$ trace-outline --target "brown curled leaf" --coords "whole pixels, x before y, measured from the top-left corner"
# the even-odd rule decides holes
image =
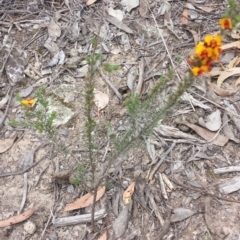
[[[226,137],[226,136],[218,134],[214,132],[210,131],[209,130],[198,126],[194,124],[190,123],[186,121],[179,121],[179,123],[183,124],[194,130],[196,133],[204,139],[213,144],[219,146],[223,146],[228,142],[229,138]]]
[[[94,195],[92,193],[88,193],[86,194],[72,203],[67,205],[64,209],[65,213],[67,211],[77,210],[76,209],[84,208],[93,204]],[[97,201],[104,195],[105,191],[105,186],[103,186],[99,188],[97,192],[96,201]]]
[[[23,221],[27,219],[33,214],[35,210],[35,206],[33,206],[33,207],[21,214],[16,216],[11,217],[5,220],[0,221],[0,227],[6,227]]]
[[[209,86],[212,90],[214,92],[218,95],[222,97],[226,97],[234,95],[237,91],[226,90],[221,88],[215,84],[210,82],[209,79],[207,82]]]
[[[126,205],[130,204],[132,200],[132,196],[134,192],[135,182],[134,182],[132,183],[131,183],[129,187],[124,191],[123,196],[123,201],[125,205]]]

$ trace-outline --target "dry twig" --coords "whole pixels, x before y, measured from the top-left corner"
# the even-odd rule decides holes
[[[19,211],[18,212],[18,216],[20,214],[24,207],[26,201],[27,195],[28,186],[27,185],[27,172],[25,172],[24,175],[24,191],[22,200]]]
[[[28,171],[28,170],[32,168],[45,159],[49,153],[52,149],[53,145],[46,153],[45,155],[36,162],[30,166],[23,170],[18,172],[12,173],[8,173],[2,174],[1,173],[0,178],[11,176],[14,176],[23,174]],[[44,147],[48,144],[46,144],[42,147]]]

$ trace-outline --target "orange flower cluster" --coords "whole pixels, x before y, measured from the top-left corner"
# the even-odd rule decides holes
[[[213,36],[209,35],[205,37],[204,41],[198,43],[198,44],[195,48],[195,55],[190,56],[188,60],[188,62],[192,68],[191,71],[194,76],[199,76],[206,72],[209,72],[211,69],[212,62],[215,61],[219,60],[219,54],[221,53],[222,39],[222,35],[219,35],[221,34]],[[227,18],[222,18],[219,22],[221,29],[226,30],[232,29],[233,25],[231,19]]]
[[[203,74],[204,72],[208,72],[211,70],[211,66],[212,62],[217,60],[219,59],[219,55],[221,51],[220,47],[222,46],[222,37],[221,35],[217,35],[213,36],[209,35],[207,36],[206,36],[203,42],[199,42],[197,46],[195,48],[195,55],[191,56],[188,61],[192,68],[192,74],[195,76],[199,76]]]

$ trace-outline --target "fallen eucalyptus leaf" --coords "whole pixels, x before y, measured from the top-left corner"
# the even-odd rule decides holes
[[[32,208],[19,215],[11,217],[5,220],[0,221],[0,227],[6,227],[23,221],[30,217],[34,212],[35,211],[35,207],[32,207]]]
[[[195,46],[197,45],[200,40],[199,38],[199,34],[195,31],[191,29],[186,29],[192,34]]]
[[[139,5],[139,0],[122,0],[121,3],[121,5],[125,6],[127,11],[129,12],[134,8],[138,7]]]
[[[39,80],[33,84],[33,87],[37,87],[49,84],[50,82],[50,78],[49,77],[45,77]]]
[[[23,155],[23,156],[19,161],[19,166],[21,170],[24,170],[33,164],[34,159],[34,155],[36,150],[32,150],[30,151]]]
[[[140,5],[138,9],[140,14],[143,18],[148,18],[149,16],[148,1],[146,0],[141,0],[139,1],[139,5]]]
[[[103,109],[108,105],[109,101],[109,96],[106,94],[99,91],[95,89],[94,90],[94,101],[98,109],[98,111],[102,110]]]
[[[186,6],[188,9],[188,15],[190,18],[191,19],[195,19],[199,16],[198,15],[195,9],[195,8],[191,3],[187,2],[186,5]]]
[[[82,60],[81,57],[77,56],[73,57],[67,58],[65,63],[68,68],[72,69],[76,69],[81,61]]]
[[[55,42],[51,41],[52,42],[46,42],[44,45],[45,48],[49,51],[51,56],[53,57],[55,55],[59,52],[59,48],[57,44]]]
[[[63,64],[63,63],[65,59],[65,52],[64,54],[63,50],[60,51],[56,54],[54,56],[50,61],[45,67],[52,67],[58,64]]]
[[[229,77],[237,75],[240,75],[240,67],[237,67],[229,69],[227,71],[223,71],[218,78],[217,82],[217,86],[220,87],[222,83],[223,82]]]
[[[117,239],[126,231],[128,223],[128,210],[130,205],[126,205],[115,220],[113,224],[114,237],[116,237],[113,239]]]
[[[226,97],[234,95],[237,91],[225,90],[221,88],[215,84],[210,82],[210,80],[207,80],[208,85],[209,85],[213,92],[214,92],[220,96],[222,97]]]
[[[173,215],[171,217],[171,222],[176,222],[184,220],[188,218],[196,213],[197,212],[189,209],[181,208],[177,208],[173,210]]]
[[[235,107],[231,104],[229,104],[225,99],[224,103],[227,107],[226,108],[226,110],[230,112],[228,113],[231,119],[234,121],[235,125],[240,132],[240,115],[239,117],[238,112]]]
[[[24,89],[19,92],[19,96],[23,98],[26,98],[29,94],[30,96],[30,94],[33,90],[33,86],[29,86],[29,87]]]
[[[221,46],[221,48],[223,51],[228,50],[234,48],[238,48],[239,50],[240,46],[240,41],[236,41],[228,44],[224,44],[226,45]]]
[[[228,51],[222,55],[221,59],[221,63],[224,64],[228,64],[227,69],[229,69],[233,67],[234,66],[231,66],[229,67],[230,62],[234,59],[235,53],[235,51],[233,50],[229,51]],[[225,70],[224,67],[223,69]]]
[[[159,134],[166,137],[173,137],[178,139],[180,138],[187,139],[200,142],[206,142],[201,140],[189,134],[185,133],[181,131],[177,128],[172,127],[164,125],[160,125],[154,128],[154,131]]]
[[[59,36],[60,38],[61,34],[61,29],[57,22],[56,22],[54,18],[53,17],[48,25],[48,33],[49,37],[50,37],[54,40],[52,41],[56,41]]]
[[[88,6],[89,6],[96,2],[98,0],[88,0],[86,4]]]
[[[169,12],[170,8],[171,10],[171,5],[167,0],[163,0],[161,3],[161,4],[158,10],[158,14],[160,15],[164,15],[166,13],[164,12]]]
[[[217,110],[209,115],[204,117],[204,120],[201,116],[198,120],[198,123],[202,126],[212,131],[216,131],[220,129],[222,123],[221,120],[221,113],[217,108]]]
[[[58,53],[54,55],[54,56],[50,61],[50,63],[49,61],[45,67],[52,67],[58,64],[59,60],[59,51]]]
[[[76,74],[73,76],[77,77],[81,78],[79,77],[85,77],[87,75],[89,67],[89,65],[84,65],[83,67],[79,68],[76,69]]]
[[[194,124],[192,124],[186,121],[179,121],[179,123],[183,124],[189,127],[194,130],[197,134],[210,143],[215,144],[213,145],[223,146],[227,143],[229,139],[225,136],[221,135],[217,133],[217,137],[216,134],[204,128],[198,126]]]
[[[107,240],[107,231],[106,229],[103,233],[97,240]]]
[[[191,94],[185,92],[181,97],[180,99],[186,101],[191,102],[194,106],[198,106],[199,107],[207,110],[207,109],[211,110],[211,107],[204,104],[198,100],[194,98]]]
[[[114,25],[118,28],[128,33],[132,34],[134,33],[132,29],[131,29],[124,23],[120,21],[116,18],[113,17],[109,15],[106,15],[105,18],[107,21]]]
[[[118,9],[116,10],[111,7],[108,9],[108,14],[113,17],[114,17],[120,21],[121,22],[123,20],[124,14],[121,10]]]
[[[225,194],[228,194],[239,190],[240,188],[240,176],[237,176],[231,179],[226,180],[222,183],[218,185],[219,191]]]
[[[206,12],[211,12],[216,8],[211,8],[207,6],[202,6],[195,4],[194,5],[194,6]]]
[[[92,193],[88,193],[86,194],[72,203],[67,205],[64,209],[64,212],[69,211],[71,211],[77,209],[84,208],[93,204],[93,200],[94,196]],[[103,186],[99,188],[97,192],[96,201],[97,201],[104,195],[105,191],[105,186]]]
[[[64,62],[65,58],[65,54],[63,50],[62,49],[59,53],[59,58],[58,65],[62,65]]]
[[[224,123],[223,128],[224,134],[231,140],[232,140],[237,143],[240,143],[240,139],[237,139],[234,134],[231,128],[228,123],[229,120],[228,117],[227,113],[224,113],[223,118],[223,125]]]
[[[240,83],[240,76],[235,83],[235,86],[238,86]]]
[[[240,62],[240,56],[237,56],[231,60],[228,65],[227,68],[232,69],[230,68],[235,68]]]
[[[129,205],[132,201],[132,199],[131,199],[134,192],[135,182],[134,182],[132,183],[131,183],[129,187],[124,191],[123,196],[123,201],[125,205]]]

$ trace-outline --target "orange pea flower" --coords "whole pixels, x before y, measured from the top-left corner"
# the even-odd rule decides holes
[[[222,35],[214,35],[216,36],[207,35],[204,40],[205,45],[207,45],[207,46],[212,48],[221,47],[222,45]]]
[[[233,25],[232,27],[232,23],[231,19],[227,18],[223,18],[219,20],[219,25],[220,23],[221,28],[225,30],[226,29],[232,29]]]
[[[204,43],[205,42],[201,42],[196,46],[195,50],[196,56],[202,59],[206,59],[211,57],[212,55],[212,49],[210,47],[206,47]]]
[[[36,99],[28,98],[27,99],[21,100],[21,102],[22,104],[30,109],[33,107],[36,101]]]
[[[193,67],[192,70],[192,74],[195,76],[200,76],[205,72],[209,72],[211,69],[212,68],[208,65],[203,65],[199,67]]]
[[[215,47],[214,49],[213,47],[212,57],[211,55],[212,60],[219,60],[219,55],[222,51],[221,48],[217,47]]]

